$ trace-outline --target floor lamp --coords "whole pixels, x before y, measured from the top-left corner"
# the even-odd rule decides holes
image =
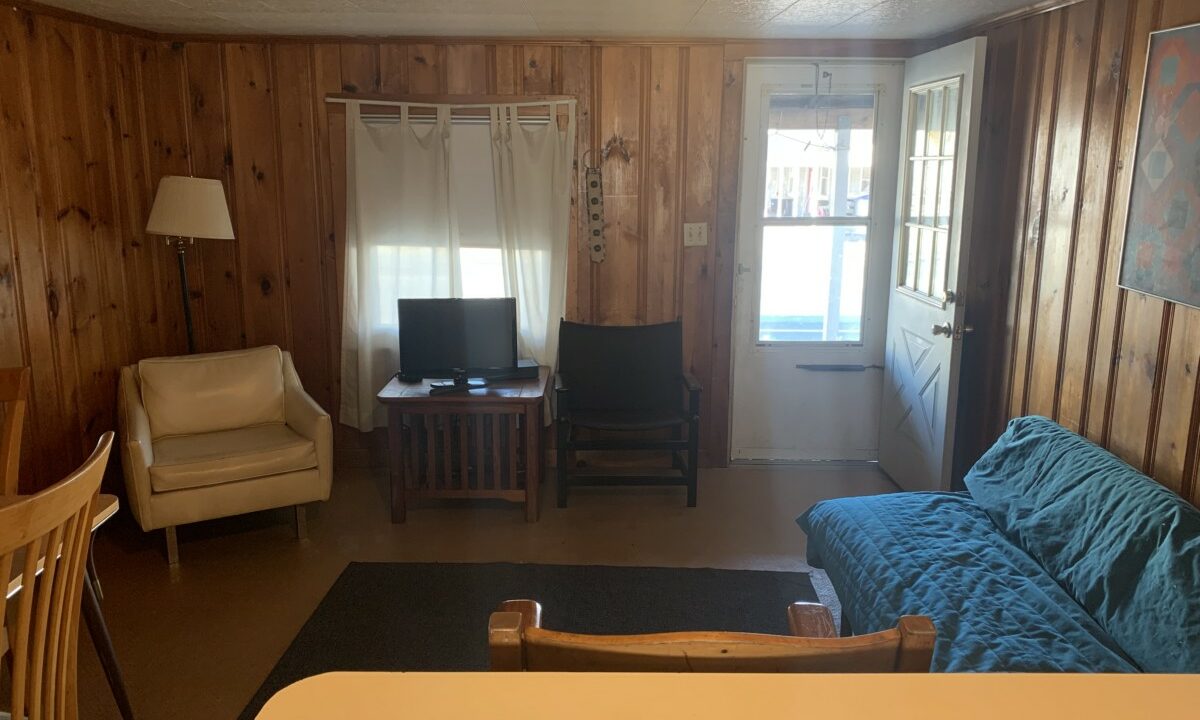
[[[194,243],[194,239],[234,239],[234,233],[221,180],[178,176],[163,176],[160,181],[146,228],[148,234],[165,236],[168,245],[174,244],[177,254],[189,354],[195,352],[185,254],[186,246]]]

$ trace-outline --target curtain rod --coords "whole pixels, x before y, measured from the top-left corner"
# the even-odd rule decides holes
[[[514,102],[506,102],[460,103],[454,102],[377,100],[369,97],[355,98],[328,96],[324,99],[328,103],[343,104],[358,103],[366,105],[385,106],[405,106],[430,107],[440,105],[446,105],[452,108],[488,108],[499,105],[522,107],[529,107],[550,106],[560,104],[576,105],[576,99],[572,98],[556,99],[548,99]]]
[[[490,117],[484,116],[463,116],[451,116],[451,125],[490,125]],[[399,115],[377,113],[371,114],[363,113],[361,119],[374,123],[400,123]],[[550,121],[550,116],[527,116],[518,118],[518,123],[522,125],[548,125]],[[435,125],[435,117],[427,114],[417,116],[410,116],[410,123],[414,125]]]

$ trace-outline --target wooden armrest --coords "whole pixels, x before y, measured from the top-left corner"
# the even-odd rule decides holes
[[[554,419],[560,421],[569,419],[568,395],[570,394],[568,380],[560,373],[555,373],[553,390],[554,394],[554,402],[552,407]]]
[[[522,626],[525,628],[541,628],[541,617],[542,609],[540,603],[533,600],[525,599],[503,601],[495,612],[514,612],[522,615]]]
[[[839,636],[834,624],[832,614],[827,607],[819,603],[795,602],[789,606],[788,611],[789,626],[793,636],[813,638],[835,638]]]
[[[925,616],[905,615],[900,618],[897,625],[901,637],[896,670],[900,672],[929,672],[935,647],[936,637],[936,628],[931,619]]]
[[[523,634],[526,628],[540,628],[541,606],[534,600],[511,600],[503,602],[489,618],[488,635],[490,669],[494,671],[520,671],[524,669],[523,646]]]

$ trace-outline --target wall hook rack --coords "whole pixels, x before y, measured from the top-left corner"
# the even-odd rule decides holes
[[[631,155],[625,144],[625,140],[622,136],[613,135],[605,144],[601,151],[601,158],[602,162],[607,161],[610,155],[614,152],[626,162],[631,162]]]

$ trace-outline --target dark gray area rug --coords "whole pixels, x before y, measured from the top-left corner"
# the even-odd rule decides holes
[[[532,598],[543,604],[543,626],[552,629],[582,633],[619,634],[697,630],[715,630],[788,634],[786,607],[794,601],[817,602],[817,595],[806,573],[703,569],[515,564],[443,564],[351,563],[343,572],[239,717],[250,720],[279,689],[303,678],[332,671],[486,671],[488,615],[505,599]]]

